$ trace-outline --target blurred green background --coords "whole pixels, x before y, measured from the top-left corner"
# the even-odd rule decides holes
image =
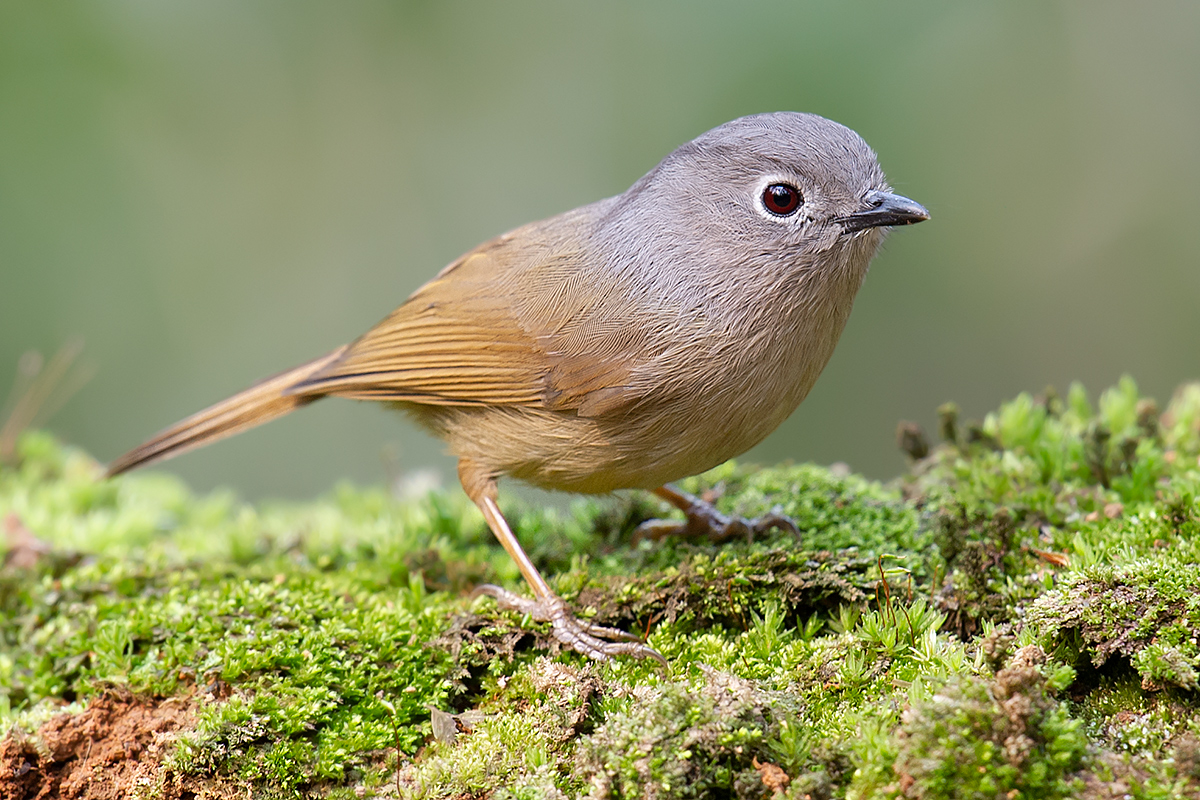
[[[50,428],[106,460],[211,401],[359,335],[460,252],[519,224],[622,191],[676,145],[743,113],[785,109],[817,112],[855,128],[876,149],[894,187],[929,207],[933,221],[895,233],[876,260],[834,358],[803,407],[749,459],[842,461],[873,476],[890,477],[904,466],[893,433],[902,417],[936,430],[934,409],[951,398],[976,417],[1017,392],[1082,380],[1094,393],[1127,372],[1163,401],[1179,382],[1200,376],[1200,244],[1195,213],[1200,173],[1200,2],[1050,2],[458,3],[114,0],[88,4],[0,1],[0,391],[10,382],[21,354],[82,336],[95,377],[50,420]],[[336,400],[168,463],[197,487],[231,486],[247,496],[306,496],[344,477],[366,482],[429,466],[454,479],[439,443],[375,405]]]

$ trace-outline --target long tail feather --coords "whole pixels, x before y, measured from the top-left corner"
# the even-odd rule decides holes
[[[256,426],[288,413],[317,399],[321,395],[287,395],[287,390],[336,359],[345,351],[344,346],[327,355],[262,381],[244,391],[214,405],[177,423],[109,464],[105,475],[110,477],[149,463],[168,458]]]

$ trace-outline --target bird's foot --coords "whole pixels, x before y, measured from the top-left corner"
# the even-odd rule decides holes
[[[628,655],[640,658],[653,658],[665,668],[668,666],[665,658],[638,637],[616,628],[594,624],[575,617],[561,598],[553,594],[540,599],[527,598],[491,584],[483,584],[474,589],[473,596],[484,595],[494,598],[501,607],[515,610],[538,621],[550,623],[552,635],[562,644],[594,660],[605,661],[620,655]]]
[[[770,512],[755,519],[750,519],[722,514],[711,503],[672,488],[661,490],[657,494],[681,509],[685,515],[685,521],[667,520],[648,520],[639,525],[634,534],[634,541],[646,538],[656,541],[668,536],[680,536],[691,539],[705,537],[714,543],[721,543],[735,537],[743,537],[749,540],[773,528],[799,536],[799,529],[791,519],[783,514],[780,506],[774,507]]]

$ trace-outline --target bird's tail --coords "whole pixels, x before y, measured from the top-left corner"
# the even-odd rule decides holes
[[[111,477],[143,465],[168,458],[256,426],[288,413],[317,399],[319,395],[288,395],[288,389],[338,358],[346,348],[342,347],[329,354],[260,382],[238,394],[218,403],[179,422],[110,463],[105,476]]]

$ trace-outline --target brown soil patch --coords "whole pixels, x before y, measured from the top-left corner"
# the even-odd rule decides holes
[[[179,734],[195,725],[193,706],[189,698],[145,698],[112,691],[93,700],[82,713],[59,715],[44,723],[35,736],[11,730],[0,744],[0,800],[123,800],[154,792],[167,800],[186,800],[211,793],[185,788],[176,776],[166,775],[161,765]]]

